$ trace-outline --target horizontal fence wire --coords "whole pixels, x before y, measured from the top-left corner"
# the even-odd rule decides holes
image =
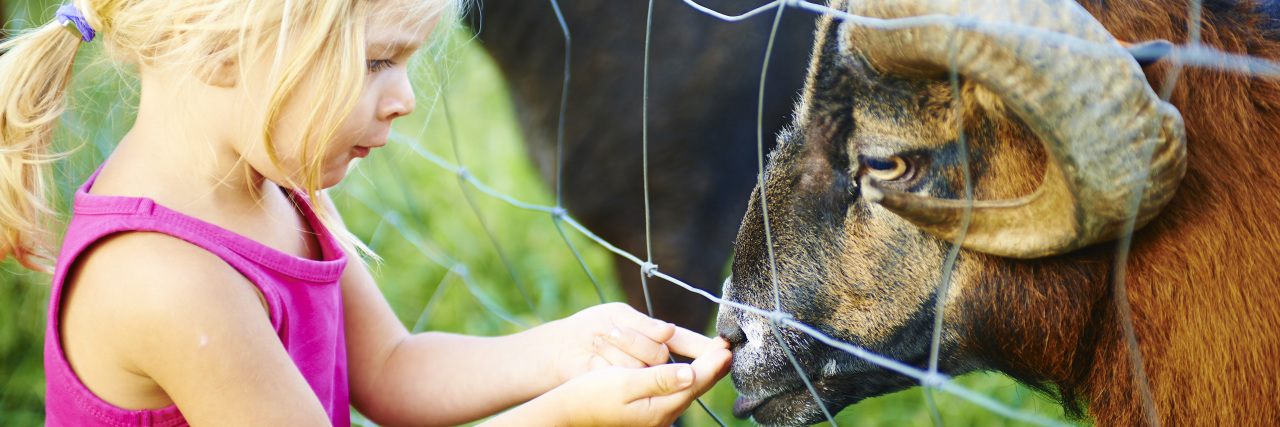
[[[828,15],[848,23],[881,30],[895,30],[934,26],[962,27],[967,30],[994,35],[1014,35],[1072,49],[1072,54],[1084,56],[1107,57],[1122,53],[1128,54],[1141,61],[1160,59],[1166,53],[1137,49],[1129,50],[1118,44],[1108,45],[1100,44],[1062,33],[1017,23],[979,20],[971,16],[931,15],[886,19],[862,16],[801,0],[777,0],[741,15],[731,16],[719,13],[700,5],[693,0],[681,0],[686,4],[713,17],[730,22],[739,21],[779,7],[792,7],[822,15]],[[1280,78],[1280,65],[1273,61],[1235,53],[1226,52],[1196,43],[1191,43],[1185,46],[1171,46],[1167,54],[1176,58],[1183,65],[1257,77]]]

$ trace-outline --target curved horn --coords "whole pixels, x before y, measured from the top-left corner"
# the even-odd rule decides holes
[[[982,22],[958,29],[947,24],[886,31],[843,23],[845,54],[860,54],[881,71],[907,75],[936,75],[949,69],[954,46],[956,72],[992,91],[1039,136],[1050,159],[1041,185],[1033,194],[1017,199],[973,202],[970,224],[962,246],[975,251],[1016,258],[1031,258],[1058,254],[1119,237],[1132,213],[1133,198],[1141,192],[1134,229],[1144,226],[1171,199],[1186,170],[1185,137],[1181,115],[1173,106],[1159,99],[1148,84],[1140,67],[1100,23],[1075,2],[1064,0],[1011,0],[994,2],[972,2],[962,10],[980,21],[1015,23],[1068,35],[1101,47],[1082,54],[1069,45],[1031,34],[1014,34],[1006,30],[985,32],[977,30]],[[968,201],[925,197],[886,188],[869,176],[863,180],[862,195],[942,239],[956,239]],[[885,18],[940,14],[954,15],[961,0],[877,0],[851,3],[850,13]]]

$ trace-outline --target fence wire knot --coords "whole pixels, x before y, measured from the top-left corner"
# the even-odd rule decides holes
[[[460,166],[456,169],[456,171],[457,175],[462,179],[469,179],[471,175],[469,171],[466,167]]]
[[[457,264],[451,268],[454,273],[461,277],[469,277],[469,270],[465,265],[461,264]]]
[[[785,326],[785,321],[794,321],[794,318],[791,314],[779,311],[770,311],[766,317],[770,320],[770,322],[776,326]]]
[[[556,207],[551,210],[552,218],[557,221],[562,221],[567,215],[567,211],[562,207]]]
[[[942,387],[949,379],[947,375],[936,372],[926,372],[920,379],[920,386],[931,389],[941,389]]]
[[[651,262],[644,262],[641,266],[641,270],[643,274],[647,277],[653,277],[658,267],[658,265]]]

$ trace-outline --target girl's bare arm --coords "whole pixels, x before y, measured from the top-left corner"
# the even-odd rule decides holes
[[[411,335],[394,315],[366,268],[351,262],[343,278],[348,354],[353,404],[368,418],[383,425],[453,425],[476,420],[533,399],[580,376],[568,390],[559,389],[515,411],[510,415],[526,414],[543,421],[592,419],[576,411],[602,411],[610,414],[629,413],[661,419],[682,408],[727,373],[728,352],[723,340],[713,340],[671,324],[651,319],[620,303],[594,307],[564,319],[554,321],[517,334],[487,338],[433,332]],[[615,370],[606,367],[639,368],[666,363],[670,352],[693,356],[711,355],[705,361],[695,363],[698,379],[690,384],[655,386],[656,379],[671,377],[678,367],[664,367],[655,371],[637,369]],[[584,399],[591,404],[567,404],[567,400]],[[593,375],[583,375],[595,370],[610,371]],[[651,408],[650,414],[633,409]],[[650,401],[650,396],[670,396]]]

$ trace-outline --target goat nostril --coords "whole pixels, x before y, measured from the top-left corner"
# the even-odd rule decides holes
[[[732,315],[726,315],[722,313],[717,320],[716,328],[719,335],[729,343],[731,349],[739,347],[746,342],[746,338],[745,334],[737,322]]]

